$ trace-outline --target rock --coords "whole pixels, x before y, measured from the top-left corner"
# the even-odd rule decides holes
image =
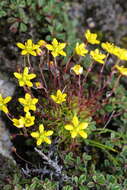
[[[1,93],[3,97],[9,96],[13,96],[15,88],[15,85],[11,82],[8,81],[8,77],[5,75],[3,75],[0,71],[0,95]]]
[[[10,136],[9,132],[5,126],[5,124],[0,117],[0,155],[1,153],[4,157],[12,159],[11,152],[12,142],[11,144]]]
[[[0,155],[1,153],[4,157],[12,159],[11,152],[12,143],[11,143],[9,131],[8,131],[6,126],[5,125],[4,121],[2,119],[0,115]],[[1,93],[3,97],[9,96],[13,96],[15,89],[15,85],[13,83],[8,81],[8,76],[3,74],[0,71],[0,95]],[[0,114],[1,116],[1,112],[0,110]]]

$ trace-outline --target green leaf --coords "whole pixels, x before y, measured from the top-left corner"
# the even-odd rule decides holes
[[[43,8],[44,13],[48,13],[49,11],[49,7],[47,6]]]
[[[110,183],[114,183],[113,184],[117,182],[117,179],[112,175],[107,175],[107,179]]]
[[[78,183],[78,177],[77,176],[73,176],[72,179],[77,185]]]
[[[110,186],[111,190],[122,190],[124,189],[120,187],[122,186],[116,184],[112,184],[111,188]]]
[[[32,0],[26,0],[27,5],[30,6],[32,4]]]
[[[52,38],[51,35],[47,35],[46,38],[47,41],[51,41]]]
[[[61,32],[63,29],[63,25],[61,23],[57,23],[56,28],[55,28],[57,32]]]
[[[26,32],[27,30],[27,25],[23,23],[20,23],[20,31],[22,32]]]
[[[58,38],[60,40],[65,40],[65,33],[58,33],[57,35],[56,33],[56,38]]]
[[[88,187],[84,186],[79,186],[79,190],[89,190]]]
[[[7,14],[4,10],[0,10],[0,18],[6,16]]]
[[[54,28],[55,27],[48,25],[48,26],[49,31],[52,35]]]
[[[3,190],[11,190],[12,188],[12,186],[10,185],[5,185],[3,188]]]
[[[105,180],[106,182],[104,175],[100,174],[101,175],[93,176],[93,180],[97,183],[101,185],[105,184]]]
[[[17,184],[15,188],[13,189],[16,190],[22,190],[22,186],[18,184]]]
[[[79,184],[82,185],[86,180],[86,175],[84,175],[82,174],[79,178]]]
[[[37,0],[37,3],[39,7],[41,7],[45,4],[45,0]]]
[[[66,186],[64,186],[62,190],[73,190],[73,187],[72,187],[68,185]]]
[[[90,182],[86,185],[90,188],[96,187],[95,186],[94,182]]]
[[[24,8],[26,5],[26,1],[24,0],[20,1],[22,0],[17,0],[17,2],[16,2],[18,7],[20,7]]]
[[[89,143],[87,144],[89,144],[96,147],[103,149],[104,149],[107,150],[105,149],[115,152],[116,152],[118,151],[113,148],[109,146],[108,146],[96,141],[87,139],[86,141]]]

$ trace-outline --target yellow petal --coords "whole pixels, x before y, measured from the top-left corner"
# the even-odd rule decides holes
[[[23,80],[20,80],[19,82],[19,86],[25,86],[25,84]]]
[[[67,43],[60,43],[59,46],[60,51],[61,50],[65,48],[66,44]]]
[[[26,49],[25,48],[24,44],[20,43],[15,44],[20,48],[22,49]]]
[[[29,100],[30,98],[31,100],[31,95],[27,93],[25,95],[25,99]]]
[[[32,41],[33,40],[29,39],[27,41],[27,46],[31,47],[32,45]]]
[[[46,44],[47,43],[43,40],[39,40],[37,44],[40,46],[45,46]]]
[[[80,129],[78,130],[86,129],[88,125],[88,123],[87,122],[83,122],[81,123],[80,123],[78,127]]]
[[[47,144],[51,144],[51,140],[47,137],[45,137],[44,140]]]
[[[30,117],[31,115],[30,111],[29,113],[28,111],[25,116],[26,117]]]
[[[14,119],[16,118],[12,119],[13,123],[13,125],[17,127],[18,128],[23,128],[24,126],[24,120],[22,119]]]
[[[21,55],[25,55],[29,53],[25,50],[22,50],[21,53]]]
[[[32,132],[31,135],[32,137],[37,138],[39,137],[39,132]]]
[[[73,130],[73,126],[69,124],[68,124],[63,127],[67,130]]]
[[[53,51],[50,53],[54,56],[52,57],[57,57],[59,55],[58,52]]]
[[[24,98],[18,98],[18,100],[21,104],[25,104],[25,102],[26,102]]]
[[[4,105],[2,107],[2,111],[6,113],[7,114],[9,112],[7,107]]]
[[[53,50],[53,46],[49,44],[47,44],[46,47],[47,49],[52,51]]]
[[[35,105],[31,105],[29,109],[35,111],[36,110],[36,106]]]
[[[61,90],[57,90],[57,97],[60,96],[62,96],[62,94]]]
[[[57,99],[55,95],[51,95],[50,97],[56,102]]]
[[[64,98],[68,95],[65,93],[61,96]]]
[[[30,50],[32,51],[29,51],[30,54],[34,56],[38,55],[35,53],[37,52]]]
[[[17,79],[21,79],[22,78],[22,74],[15,72],[14,71],[14,75]]]
[[[71,131],[71,137],[74,138],[77,136],[77,132],[75,131]]]
[[[78,119],[79,118],[75,115],[72,120],[73,125],[76,127],[77,127],[79,123]]]
[[[66,53],[63,51],[59,51],[59,54],[65,56],[66,56]]]
[[[38,45],[33,44],[33,48],[31,49],[35,50],[39,49],[40,46]]]
[[[37,98],[33,98],[32,100],[32,104],[36,104],[38,101],[38,99]]]
[[[80,131],[79,132],[80,136],[84,138],[87,138],[88,134],[87,136],[87,133],[82,130]]]
[[[51,136],[53,133],[54,132],[50,130],[46,132],[45,136]]]
[[[44,131],[44,126],[45,125],[41,124],[40,123],[39,128],[40,133],[43,133]]]
[[[29,71],[28,67],[25,67],[23,73],[25,75],[27,75]]]
[[[25,123],[25,127],[32,127],[30,126],[34,125],[34,121],[30,120],[32,121],[28,123]]]
[[[13,98],[9,96],[5,98],[3,102],[4,102],[5,105],[7,103]]]
[[[28,75],[28,79],[30,80],[36,77],[36,76],[37,75],[32,73]]]
[[[25,113],[29,112],[29,106],[25,106],[24,108],[24,112],[27,112]]]
[[[52,42],[52,45],[56,47],[58,44],[58,42],[55,37]]]
[[[40,138],[38,139],[37,140],[37,146],[40,146],[42,144],[43,140]]]
[[[27,80],[25,81],[27,86],[30,87],[34,86],[33,85],[32,82],[31,82]]]

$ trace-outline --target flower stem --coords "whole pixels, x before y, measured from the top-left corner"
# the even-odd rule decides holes
[[[93,64],[94,64],[94,61],[92,61],[88,69],[84,79],[83,82],[83,83],[87,81],[86,80],[88,76],[89,73],[91,72]]]
[[[31,69],[32,67],[30,62],[30,58],[28,53],[27,58],[28,64]]]

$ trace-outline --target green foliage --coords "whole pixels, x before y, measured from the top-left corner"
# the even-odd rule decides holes
[[[67,8],[66,3],[61,1],[59,2],[56,0],[36,0],[38,1],[30,0],[23,0],[21,1],[17,0],[9,1],[1,0],[0,5],[0,18],[2,19],[1,26],[9,25],[11,31],[15,33],[16,32],[29,32],[32,34],[34,31],[34,38],[40,38],[40,36],[44,39],[46,35],[46,40],[49,41],[53,38],[55,37],[60,40],[67,40],[68,42],[69,43],[74,44],[76,40],[76,31],[75,27],[77,23],[77,21],[72,21],[67,14]]]
[[[51,175],[50,174],[47,180],[44,175],[44,180],[40,180],[40,176],[32,178],[32,176],[25,180],[21,175],[15,174],[12,180],[2,188],[5,190],[17,189],[36,190],[56,190],[59,186],[64,190],[91,190],[95,189],[100,190],[126,190],[127,186],[127,165],[127,150],[126,146],[127,142],[127,132],[126,128],[127,124],[127,115],[126,111],[127,103],[127,93],[124,84],[126,81],[121,80],[122,84],[119,85],[112,94],[112,89],[117,78],[113,75],[109,85],[103,88],[103,83],[109,78],[109,68],[106,69],[100,81],[98,67],[89,72],[88,81],[87,83],[83,81],[83,94],[78,97],[79,86],[80,80],[77,84],[78,77],[70,74],[71,70],[63,73],[63,68],[68,61],[72,64],[78,63],[82,65],[84,69],[84,77],[87,73],[87,70],[92,63],[90,55],[88,55],[79,59],[75,56],[71,57],[73,50],[77,41],[81,41],[76,38],[76,21],[70,21],[69,17],[67,14],[67,7],[65,1],[49,0],[13,0],[9,1],[1,0],[0,5],[0,15],[1,21],[0,26],[4,26],[9,25],[10,31],[16,33],[24,33],[26,32],[35,39],[44,39],[50,42],[54,37],[59,40],[66,41],[68,46],[66,49],[68,56],[62,60],[58,57],[58,69],[60,69],[61,79],[61,88],[65,88],[68,94],[69,104],[63,104],[59,106],[52,102],[51,103],[50,93],[58,88],[56,73],[57,73],[57,68],[53,67],[53,71],[46,65],[48,61],[44,64],[44,76],[46,80],[48,93],[42,88],[43,94],[34,92],[39,98],[39,107],[36,113],[37,120],[37,124],[43,123],[47,128],[52,129],[55,133],[53,141],[55,141],[58,137],[57,145],[53,145],[54,147],[41,146],[41,149],[46,153],[52,155],[55,160],[58,156],[59,163],[62,164],[62,172],[67,176],[67,180],[63,181],[62,177],[58,179]],[[88,122],[89,126],[87,132],[89,139],[72,139],[69,133],[64,129],[64,125],[72,120],[74,114],[79,115],[80,121]],[[55,172],[52,167],[48,166],[51,172],[50,173],[55,175]],[[34,142],[28,139],[26,145],[30,145]],[[57,148],[57,153],[53,150],[50,149]],[[53,84],[50,82],[56,80],[57,82]],[[17,110],[21,112],[20,106]],[[26,153],[31,156],[33,153]],[[37,69],[38,76],[41,78]],[[26,136],[31,132],[31,127],[29,132]],[[7,19],[7,23],[3,22]],[[31,89],[27,89],[28,93]],[[32,130],[37,129],[37,126]],[[23,130],[20,135],[23,135]],[[49,80],[50,76],[52,80]],[[43,82],[44,78],[42,77]]]
[[[26,179],[22,178],[19,174],[15,174],[14,177],[13,181],[9,184],[8,185],[4,185],[4,186],[3,190],[12,190],[12,188],[20,190],[22,190],[24,186],[25,190],[48,190],[46,189],[51,190],[56,190],[57,184],[56,182],[53,182],[47,179],[46,179],[43,181],[39,179],[36,177],[30,179]]]

